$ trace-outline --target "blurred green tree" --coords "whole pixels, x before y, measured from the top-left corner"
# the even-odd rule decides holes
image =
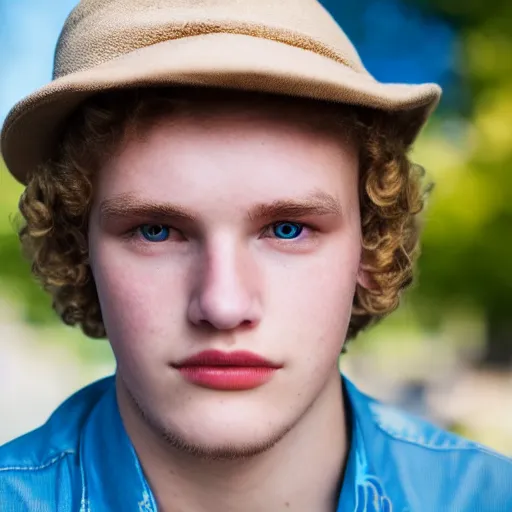
[[[2,161],[0,158],[0,293],[15,303],[22,305],[22,313],[27,321],[34,323],[42,322],[47,323],[57,318],[52,311],[50,298],[45,294],[35,282],[31,275],[29,263],[22,256],[16,230],[18,220],[16,215],[18,198],[24,188],[12,178],[5,169]]]
[[[421,284],[414,297],[425,318],[436,321],[449,309],[460,304],[476,304],[485,315],[487,330],[486,350],[482,360],[483,365],[508,368],[512,362],[512,43],[512,2],[505,0],[472,1],[464,0],[405,0],[410,4],[418,6],[426,12],[442,17],[456,28],[460,41],[459,72],[470,92],[471,105],[461,117],[437,123],[436,127],[417,150],[419,160],[438,177],[439,186],[432,197],[423,244],[423,256],[420,263]]]

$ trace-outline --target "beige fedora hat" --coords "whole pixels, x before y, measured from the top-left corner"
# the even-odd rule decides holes
[[[438,103],[442,90],[435,84],[386,84],[376,81],[364,67],[355,49],[343,31],[317,0],[82,0],[67,19],[57,45],[53,81],[16,104],[6,118],[1,135],[1,148],[6,165],[17,180],[26,182],[27,173],[52,156],[67,117],[80,103],[93,94],[110,89],[162,85],[217,87],[281,94],[359,105],[397,112],[396,122],[407,125],[409,143],[413,141],[428,116]]]

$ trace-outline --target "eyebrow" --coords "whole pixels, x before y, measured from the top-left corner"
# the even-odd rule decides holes
[[[181,207],[168,203],[140,200],[131,194],[122,194],[103,201],[100,206],[99,212],[101,221],[105,221],[112,218],[120,217],[151,218],[155,220],[163,220],[171,218],[187,221],[195,221],[196,217]]]
[[[341,215],[341,207],[339,201],[333,196],[325,192],[318,191],[309,195],[302,199],[291,199],[277,200],[267,204],[265,203],[257,205],[250,211],[248,215],[250,220],[278,219],[278,218],[289,219],[296,219],[301,217],[310,216]]]
[[[274,219],[297,219],[301,217],[312,216],[341,215],[341,207],[339,201],[333,196],[325,192],[318,191],[310,194],[301,199],[287,199],[277,200],[270,203],[261,203],[251,208],[247,215],[250,221],[260,221]],[[177,219],[190,222],[198,221],[196,216],[180,206],[167,203],[141,200],[130,194],[122,194],[101,202],[99,211],[101,221],[119,217],[148,218],[159,220]]]

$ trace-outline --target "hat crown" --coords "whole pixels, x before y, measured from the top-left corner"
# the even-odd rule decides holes
[[[315,0],[82,0],[70,14],[61,33],[57,46],[54,65],[54,78],[93,67],[144,47],[170,40],[215,33],[225,33],[238,34],[268,39],[315,52],[340,62],[359,72],[366,72],[356,50],[344,32],[320,3]]]

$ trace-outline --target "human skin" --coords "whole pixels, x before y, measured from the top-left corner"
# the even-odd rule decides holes
[[[116,383],[120,413],[162,511],[334,510],[348,445],[338,360],[348,326],[356,283],[366,282],[361,267],[361,234],[358,195],[358,161],[356,144],[331,126],[302,120],[317,114],[298,107],[277,113],[272,107],[216,105],[212,103],[187,111],[165,115],[144,129],[129,132],[114,155],[103,163],[94,181],[95,195],[89,221],[90,260],[107,334],[117,361]],[[224,351],[248,350],[281,365],[268,382],[254,389],[242,391],[211,390],[190,383],[171,365],[208,348]],[[284,221],[307,225],[296,239],[280,239],[273,226]],[[170,233],[164,241],[149,241],[138,226],[155,226],[156,232]]]

